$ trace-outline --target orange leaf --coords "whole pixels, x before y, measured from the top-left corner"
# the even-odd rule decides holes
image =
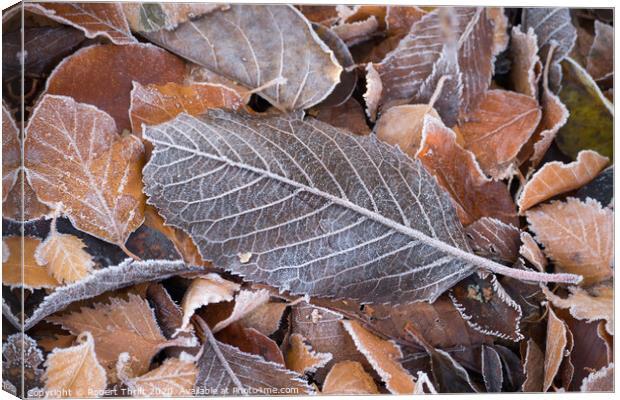
[[[72,97],[78,102],[91,104],[106,112],[113,117],[120,132],[131,129],[128,111],[130,107],[130,93],[132,89],[132,82],[138,82],[144,85],[151,84],[164,84],[168,82],[182,82],[186,75],[186,65],[181,59],[154,45],[140,43],[121,46],[111,45],[95,45],[81,49],[62,61],[49,76],[46,89],[48,94],[64,95]]]
[[[382,114],[375,127],[377,138],[391,144],[396,144],[406,153],[414,158],[419,149],[422,136],[425,115],[429,114],[438,119],[440,118],[435,109],[428,105],[424,104],[416,104],[414,105],[407,105],[395,106],[390,108]]]
[[[37,263],[34,256],[36,248],[40,245],[41,239],[25,236],[24,243],[23,276],[21,265],[21,237],[7,237],[3,239],[3,256],[2,279],[3,285],[13,287],[17,286],[29,289],[54,288],[60,285],[49,272],[48,268]],[[6,261],[3,259],[8,255]]]
[[[547,259],[542,251],[531,235],[527,232],[521,232],[520,236],[522,244],[519,250],[520,255],[521,255],[527,260],[535,266],[539,271],[544,272],[546,268],[547,264]]]
[[[297,333],[294,333],[289,336],[289,348],[285,356],[286,364],[287,368],[302,374],[309,373],[314,373],[317,369],[325,366],[333,357],[331,353],[321,353],[314,352],[309,344],[307,344],[303,336]]]
[[[63,283],[71,283],[83,279],[91,273],[94,265],[91,255],[84,250],[85,244],[77,237],[72,235],[59,233],[53,230],[49,235],[36,249],[34,256],[38,264],[47,266],[50,274],[59,281]]]
[[[544,370],[543,391],[548,391],[552,384],[554,379],[558,372],[561,364],[565,356],[565,350],[568,344],[567,333],[568,328],[564,322],[556,316],[551,307],[548,307],[548,316],[544,365]]]
[[[370,375],[366,373],[360,363],[353,361],[344,361],[334,365],[328,374],[323,385],[322,394],[343,395],[356,395],[378,394],[380,393],[374,381]]]
[[[142,224],[145,197],[142,191],[141,171],[143,160],[143,145],[135,136],[118,136],[114,121],[109,115],[93,106],[79,103],[68,97],[45,95],[34,110],[27,128],[27,138],[25,143],[26,167],[28,178],[39,198],[48,205],[60,205],[75,227],[94,236],[123,247],[129,235]]]

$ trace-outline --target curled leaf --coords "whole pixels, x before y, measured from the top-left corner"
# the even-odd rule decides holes
[[[301,335],[297,333],[294,333],[289,336],[289,348],[285,355],[286,367],[301,374],[314,373],[317,369],[325,366],[333,357],[331,353],[318,353],[312,350],[311,346],[305,343],[305,338]]]
[[[232,301],[235,292],[239,289],[239,285],[226,280],[215,274],[210,274],[194,279],[185,293],[182,303],[183,315],[182,325],[179,330],[186,330],[189,325],[191,317],[196,309],[209,304],[228,301]]]

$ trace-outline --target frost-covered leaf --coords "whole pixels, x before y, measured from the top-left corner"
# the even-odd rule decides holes
[[[575,27],[572,25],[570,11],[568,8],[527,8],[523,10],[522,19],[522,30],[527,33],[531,27],[536,35],[541,60],[546,60],[552,46],[557,46],[554,52],[551,61],[549,76],[550,88],[556,93],[560,87],[560,83],[562,79],[562,72],[559,64],[570,52],[574,45],[577,36]]]
[[[265,335],[269,336],[273,334],[280,326],[284,311],[288,305],[286,303],[276,302],[267,302],[257,307],[239,321],[244,327],[253,328]]]
[[[45,391],[46,397],[86,397],[101,396],[107,384],[106,373],[104,369],[100,364],[95,353],[95,343],[90,332],[85,332],[77,338],[80,343],[75,346],[64,349],[55,349],[48,357],[45,364]],[[98,346],[97,351],[101,350]]]
[[[142,166],[144,149],[140,140],[133,136],[119,136],[114,121],[109,115],[93,106],[76,102],[70,97],[45,95],[33,112],[26,130],[25,153],[25,165],[29,181],[41,200],[51,206],[60,206],[75,227],[99,238],[123,247],[130,233],[139,227],[143,221],[144,200],[140,170]]]
[[[24,256],[23,261],[21,256],[22,250],[21,245],[22,241],[22,237],[7,237],[3,238],[3,242],[6,246],[8,250],[8,259],[3,261],[2,270],[2,281],[3,285],[13,287],[23,287],[27,289],[38,289],[45,288],[50,289],[61,285],[51,274],[49,268],[44,265],[40,265],[35,258],[35,252],[37,248],[41,243],[41,239],[25,236],[23,251]]]
[[[418,151],[421,143],[424,123],[424,117],[428,114],[440,120],[436,110],[431,106],[426,104],[415,104],[413,105],[406,105],[394,106],[383,112],[375,125],[375,131],[378,139],[390,144],[396,144],[406,153],[414,158]]]
[[[437,178],[438,182],[450,195],[460,220],[464,225],[468,225],[483,217],[491,217],[508,224],[518,225],[514,203],[505,184],[486,177],[480,168],[473,153],[461,147],[457,142],[457,137],[454,131],[446,127],[442,121],[427,114],[424,118],[423,136],[419,151],[416,155],[429,172]]]
[[[526,345],[526,350],[523,368],[526,378],[521,389],[525,392],[542,392],[544,373],[544,360],[545,362],[544,354],[534,340],[530,338]]]
[[[519,254],[522,256],[533,265],[540,271],[544,271],[546,268],[548,263],[547,259],[542,251],[532,236],[527,232],[521,232],[520,237],[522,243],[519,249]]]
[[[103,36],[109,39],[114,43],[118,45],[124,45],[138,42],[131,34],[121,3],[82,3],[38,2],[26,4],[26,10],[32,12],[41,14],[58,22],[69,25],[83,31],[88,38],[94,38],[98,36]]]
[[[294,7],[287,5],[252,5],[232,4],[228,10],[213,12],[181,24],[173,31],[162,30],[145,34],[148,39],[179,55],[252,89],[280,109],[289,110],[305,109],[319,103],[332,91],[338,82],[342,68],[329,48],[317,37],[308,21]]]
[[[38,347],[36,341],[26,334],[18,333],[9,336],[3,341],[2,350],[2,375],[3,381],[8,381],[15,387],[16,391],[15,395],[22,393],[22,382],[24,387],[24,392],[42,385],[44,355]]]
[[[595,32],[595,36],[587,58],[587,71],[596,81],[607,79],[613,76],[613,52],[609,51],[614,47],[614,27],[595,20],[594,24]]]
[[[305,380],[295,372],[288,370],[275,363],[266,361],[260,356],[245,353],[234,347],[217,341],[206,324],[202,320],[197,319],[199,326],[206,338],[198,365],[199,370],[196,385],[197,393],[215,390],[219,393],[237,394],[266,393],[278,393],[283,389],[294,390],[296,394],[309,394],[313,392]]]
[[[234,297],[234,293],[239,290],[240,285],[224,279],[214,273],[193,279],[182,300],[183,318],[180,329],[185,330],[189,327],[190,319],[196,310],[201,307],[209,304],[221,302],[232,301]]]
[[[584,202],[574,198],[568,198],[566,202],[557,201],[537,207],[526,212],[527,219],[530,225],[530,230],[536,234],[536,240],[544,246],[544,252],[561,270],[579,274],[584,277],[584,284],[594,283],[607,279],[613,275],[613,211],[607,208],[603,208],[596,200],[588,199]]]
[[[143,261],[135,261],[128,259],[118,265],[97,270],[83,280],[59,288],[41,302],[33,313],[24,321],[24,329],[29,329],[46,317],[65,308],[74,302],[94,297],[106,292],[157,279],[165,279],[171,276],[186,272],[197,272],[204,271],[203,267],[189,266],[180,261],[155,260]],[[33,247],[32,254],[35,252]]]
[[[239,94],[233,90],[221,85],[204,83],[197,83],[189,85],[184,85],[171,82],[164,85],[151,84],[144,86],[134,81],[131,96],[130,117],[133,134],[140,135],[142,131],[141,124],[156,125],[171,120],[182,112],[192,115],[199,115],[212,108],[218,108],[237,109],[243,104]]]
[[[386,30],[389,35],[404,36],[410,31],[412,25],[423,17],[427,12],[416,6],[410,6],[388,5],[386,9],[385,21],[386,23]]]
[[[603,170],[598,176],[589,183],[580,188],[575,194],[576,197],[582,200],[589,198],[595,199],[604,205],[611,205],[614,196],[613,189],[614,166],[612,165]]]
[[[286,367],[301,374],[314,373],[317,369],[325,366],[334,357],[329,353],[322,353],[313,351],[310,345],[306,343],[306,339],[301,335],[297,333],[293,333],[288,337],[289,347],[285,355]]]
[[[581,392],[612,392],[614,388],[614,380],[615,368],[614,363],[610,363],[610,364],[600,370],[591,372],[586,378],[582,381],[580,389]]]
[[[415,382],[413,377],[409,373],[401,364],[400,360],[403,356],[401,349],[395,342],[382,339],[374,335],[362,327],[357,321],[347,320],[343,320],[342,323],[345,329],[351,336],[357,348],[366,358],[385,383],[388,390],[394,394],[412,394],[415,390]]]
[[[568,329],[564,321],[557,317],[552,308],[548,307],[548,315],[545,352],[544,361],[544,368],[543,391],[548,391],[560,369],[561,364],[565,355],[565,350],[568,344],[567,333]]]
[[[499,261],[511,262],[515,262],[518,254],[520,239],[520,235],[519,231],[514,225],[506,224],[501,221],[494,218],[484,217],[468,225],[465,229],[471,247],[475,253],[485,257]]]
[[[20,136],[20,132],[13,117],[3,102],[2,105],[2,202],[6,201],[9,193],[17,181],[18,174],[21,163]]]
[[[46,266],[50,274],[58,281],[64,283],[71,283],[82,279],[91,273],[94,263],[91,255],[85,251],[85,245],[83,241],[76,236],[59,233],[54,229],[44,241],[39,244],[35,251],[34,255],[38,264]]]
[[[568,192],[579,188],[594,179],[604,167],[608,164],[609,160],[596,152],[591,150],[583,150],[577,156],[577,160],[568,164],[564,164],[558,161],[549,162],[543,165],[530,179],[524,187],[517,201],[520,213],[543,201],[562,193]]]
[[[464,139],[464,147],[474,153],[483,171],[495,179],[503,179],[515,173],[513,165],[520,150],[534,132],[541,118],[541,113],[537,101],[532,97],[514,92],[502,90],[489,90],[477,107],[473,108],[467,115],[466,120],[457,126]]]
[[[162,2],[160,3],[123,3],[121,4],[131,29],[138,32],[147,32],[156,31],[162,29],[171,30],[176,28],[179,24],[198,17],[204,14],[221,9],[225,9],[229,6],[223,4],[197,3],[174,4]]]
[[[153,84],[182,83],[186,76],[186,64],[183,60],[156,46],[144,43],[138,43],[119,46],[110,44],[89,46],[79,50],[63,60],[50,75],[46,84],[46,93],[72,97],[76,102],[91,104],[104,111],[114,118],[119,132],[131,129],[129,113],[132,85],[134,81],[144,85]]]
[[[192,395],[192,390],[195,384],[198,369],[194,361],[185,359],[173,358],[168,358],[158,367],[138,377],[122,377],[122,381],[127,387],[131,391],[137,396],[142,397],[170,397],[179,396],[188,397]],[[122,358],[128,359],[128,353],[123,353]]]
[[[481,357],[482,375],[487,392],[502,392],[503,376],[501,358],[495,349],[490,346],[482,346]]]
[[[227,318],[217,323],[213,328],[213,332],[216,333],[232,323],[236,322],[251,314],[256,309],[269,301],[270,293],[267,289],[261,289],[256,291],[242,290],[236,295],[233,310]]]
[[[357,135],[368,135],[371,131],[366,120],[366,116],[363,108],[355,98],[351,97],[344,103],[335,107],[320,105],[309,110],[308,114],[319,120],[339,128],[345,129]]]
[[[182,114],[171,122],[145,129],[144,136],[155,145],[154,155],[144,169],[145,190],[150,197],[149,202],[158,207],[169,224],[186,230],[195,240],[202,254],[212,259],[214,264],[241,274],[248,280],[266,282],[292,292],[379,302],[398,301],[406,294],[408,301],[434,299],[477,267],[505,270],[503,267],[470,253],[462,230],[447,197],[418,162],[410,159],[397,149],[377,141],[374,137],[354,136],[312,119],[302,120],[297,116],[256,117],[213,111],[200,119]],[[375,272],[378,267],[383,271],[386,265],[393,265],[389,275]],[[501,219],[511,215],[507,212],[497,217]]]
[[[277,342],[253,328],[246,328],[236,321],[218,332],[217,336],[218,340],[235,347],[245,353],[257,355],[261,357],[266,361],[275,363],[284,366],[285,364],[284,356]]]
[[[331,368],[325,380],[321,393],[325,395],[359,395],[378,394],[380,393],[374,381],[370,375],[366,373],[360,363],[353,361],[344,361],[336,364]]]
[[[85,332],[90,332],[93,336],[97,351],[97,357],[99,361],[107,371],[112,382],[116,381],[115,371],[116,363],[121,353],[128,352],[130,357],[128,364],[135,375],[139,375],[147,372],[152,358],[162,349],[177,343],[166,340],[157,324],[154,314],[147,301],[136,295],[130,294],[127,301],[117,298],[112,298],[109,304],[95,304],[94,308],[82,308],[80,312],[71,313],[66,315],[50,317],[46,320],[60,325],[75,335],[79,335]]]
[[[511,33],[510,56],[512,63],[510,74],[515,91],[536,98],[538,92],[537,85],[542,73],[542,65],[538,53],[537,38],[531,26],[526,33],[520,31],[520,27],[513,27]]]
[[[25,177],[24,168],[19,168],[17,181],[10,191],[6,200],[3,204],[2,214],[3,218],[15,221],[22,221],[27,222],[39,219],[50,214],[51,209],[39,201],[35,192]],[[23,192],[21,189],[23,184]]]

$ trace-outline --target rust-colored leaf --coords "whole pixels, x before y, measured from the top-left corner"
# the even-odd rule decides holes
[[[35,192],[26,178],[25,180],[25,173],[23,169],[18,169],[18,175],[17,182],[10,191],[6,200],[3,204],[3,208],[2,213],[4,218],[16,221],[32,221],[48,215],[52,212],[49,207],[39,201]],[[21,189],[23,184],[23,192]],[[23,212],[23,220],[22,217],[22,210]]]
[[[545,271],[546,267],[548,263],[547,259],[544,254],[532,236],[527,232],[521,232],[520,237],[522,243],[518,253],[522,256],[533,265],[541,272]]]
[[[327,376],[323,385],[322,394],[339,395],[359,395],[378,394],[380,393],[374,381],[370,375],[366,373],[360,363],[353,361],[344,361],[338,363],[333,366]]]
[[[574,198],[568,198],[566,202],[555,201],[549,204],[545,204],[525,212],[531,229],[536,235],[536,240],[544,246],[545,253],[555,264],[561,270],[581,275],[584,279],[583,284],[595,283],[607,279],[613,275],[613,211],[607,208],[603,208],[596,200],[588,199],[584,202]]]
[[[529,96],[503,90],[490,90],[474,110],[467,114],[465,122],[459,124],[459,130],[463,136],[465,142],[464,147],[474,153],[483,171],[495,179],[502,179],[512,175],[514,169],[513,165],[520,150],[534,132],[541,118],[541,113],[536,100]]]
[[[217,84],[199,83],[184,85],[172,82],[163,85],[151,84],[144,86],[135,81],[131,96],[130,118],[133,133],[140,136],[142,132],[141,124],[156,125],[170,120],[183,112],[193,115],[199,115],[212,108],[224,108],[237,110],[243,103],[238,93],[231,89]]]
[[[345,329],[351,336],[358,349],[368,360],[375,370],[381,377],[385,383],[388,390],[395,394],[412,394],[415,389],[415,382],[413,377],[402,366],[399,360],[404,356],[396,343],[379,338],[366,330],[356,321],[347,320],[342,322]]]
[[[272,335],[280,326],[283,314],[288,305],[286,303],[276,302],[268,302],[259,306],[250,313],[242,318],[240,322],[244,327],[253,328],[267,336]]]
[[[389,35],[400,36],[405,36],[410,30],[412,25],[423,17],[427,12],[416,6],[410,6],[388,5],[386,11],[385,19],[386,23],[386,30]]]
[[[541,392],[543,387],[545,359],[544,354],[534,340],[530,338],[527,343],[526,348],[526,353],[523,368],[526,378],[522,387],[523,392]]]
[[[25,165],[29,180],[41,201],[51,205],[60,206],[75,227],[99,238],[123,247],[129,235],[142,224],[145,199],[142,190],[141,172],[144,150],[141,141],[133,136],[119,136],[114,121],[109,115],[93,106],[79,103],[68,97],[47,95],[39,103],[32,115],[27,128],[25,147]]]
[[[26,5],[26,9],[31,12],[39,13],[51,19],[74,27],[83,31],[88,38],[94,38],[98,36],[103,36],[109,39],[115,44],[122,45],[138,43],[131,33],[121,4],[119,3],[85,3],[45,2],[43,3],[31,3]]]
[[[346,129],[358,135],[367,135],[371,131],[367,124],[363,108],[355,99],[351,97],[344,103],[338,106],[332,107],[325,107],[320,105],[310,110],[309,114],[322,121],[334,126]]]
[[[565,356],[565,350],[568,344],[567,333],[568,329],[563,321],[557,317],[552,308],[548,307],[547,311],[548,315],[544,364],[544,368],[543,391],[548,391],[551,387],[555,378],[558,373],[561,364]]]
[[[71,283],[82,279],[89,275],[93,268],[94,263],[91,255],[85,251],[85,245],[83,241],[77,237],[73,235],[58,233],[54,228],[45,240],[36,249],[34,256],[39,265],[46,265],[50,274],[58,281],[64,283]]]
[[[440,120],[440,118],[436,111],[432,106],[424,104],[416,104],[414,105],[403,105],[392,107],[383,113],[376,123],[375,128],[376,135],[379,139],[391,144],[396,144],[406,153],[414,158],[421,144],[424,121],[424,116],[428,114]]]
[[[310,345],[306,343],[305,337],[297,333],[293,333],[288,337],[289,345],[285,358],[287,368],[302,374],[313,373],[319,368],[323,367],[334,357],[329,353],[322,353],[313,351]]]
[[[531,97],[536,98],[538,92],[537,87],[542,71],[542,66],[538,54],[538,48],[536,36],[531,26],[526,33],[522,32],[519,27],[513,27],[512,30],[510,49],[510,58],[512,62],[511,71],[511,78],[515,91]]]
[[[36,260],[34,255],[37,248],[41,244],[41,239],[25,236],[23,252],[24,256],[23,261],[23,273],[22,269],[21,244],[22,237],[7,237],[3,238],[3,252],[2,281],[3,285],[13,287],[23,287],[29,289],[53,288],[60,285],[58,281],[51,275],[49,269],[45,266],[39,265]],[[5,262],[4,258],[5,254],[9,254]]]
[[[108,113],[115,121],[119,132],[131,129],[129,114],[130,96],[134,81],[143,85],[154,84],[165,84],[169,82],[182,83],[186,74],[186,65],[181,59],[154,45],[138,43],[121,46],[109,45],[95,45],[81,49],[61,62],[49,76],[46,88],[46,93],[73,97],[77,102],[91,104]]]
[[[487,217],[483,217],[464,228],[473,251],[482,256],[500,261],[511,262],[515,262],[518,254],[520,241],[520,234],[518,229],[513,225],[506,224],[499,220]]]
[[[46,397],[101,397],[107,384],[106,372],[99,362],[95,353],[95,344],[92,334],[87,331],[78,337],[78,345],[64,349],[56,349],[49,355],[45,364],[46,369],[44,377],[45,381],[45,391]]]
[[[600,155],[596,152],[591,150],[584,150],[579,153],[576,161],[566,164],[556,161],[545,163],[530,179],[524,187],[517,201],[520,213],[543,201],[562,193],[568,192],[579,188],[594,179],[605,167],[610,162],[608,158]]]
[[[505,184],[491,180],[484,175],[477,162],[473,153],[460,147],[456,142],[456,134],[439,120],[429,115],[425,115],[422,143],[417,155],[429,172],[435,176],[442,187],[448,191],[456,208],[459,218],[463,224],[467,225],[483,217],[493,217],[505,223],[517,225],[517,218],[514,204]]]
[[[217,323],[212,330],[215,333],[234,322],[238,321],[250,314],[256,309],[269,301],[270,295],[269,291],[265,289],[261,289],[256,291],[245,290],[241,290],[235,298],[235,302],[233,310],[227,318]]]

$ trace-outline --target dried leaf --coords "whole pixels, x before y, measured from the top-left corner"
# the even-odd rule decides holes
[[[589,182],[597,176],[609,162],[609,159],[600,155],[594,151],[586,150],[579,153],[576,161],[566,164],[556,161],[545,163],[530,179],[524,187],[517,201],[520,213],[543,201],[562,193],[568,192],[579,188]]]
[[[545,271],[548,263],[547,259],[542,251],[532,236],[527,232],[521,232],[520,237],[522,244],[519,250],[519,254],[536,267],[540,272]]]
[[[23,240],[24,245],[23,250],[23,261],[22,258],[22,237],[7,237],[3,238],[3,242],[7,247],[9,251],[7,260],[3,261],[2,272],[2,281],[3,285],[11,287],[23,287],[26,289],[56,288],[60,284],[51,274],[48,268],[38,264],[35,258],[35,252],[37,248],[41,243],[41,239],[25,236]]]
[[[176,28],[179,24],[217,10],[225,9],[229,6],[222,4],[210,4],[190,3],[182,4],[160,3],[122,3],[122,7],[132,30],[139,32],[147,32],[156,31],[161,29],[172,30]]]
[[[519,251],[520,239],[520,232],[514,225],[506,224],[494,218],[484,217],[468,225],[465,229],[471,247],[476,254],[499,261],[511,262],[515,262]]]
[[[350,98],[343,104],[335,107],[320,105],[310,110],[309,109],[309,114],[319,120],[339,128],[346,129],[357,135],[368,135],[371,131],[367,124],[363,108],[354,98]]]
[[[285,358],[287,368],[288,368],[301,374],[314,373],[318,369],[323,367],[334,357],[329,353],[322,353],[313,351],[311,346],[306,343],[306,339],[301,335],[297,333],[294,333],[289,336],[289,347],[286,353]],[[332,367],[332,372],[336,364]],[[361,364],[355,363],[361,367]]]
[[[510,58],[512,63],[510,76],[516,92],[535,98],[537,98],[537,87],[539,79],[541,75],[542,66],[538,54],[537,38],[532,28],[530,26],[526,33],[521,32],[520,27],[513,27],[511,33]]]
[[[36,388],[41,386],[44,371],[41,369],[44,359],[43,354],[37,345],[37,342],[28,335],[21,333],[16,333],[9,336],[3,341],[2,350],[2,377],[5,382],[9,381],[15,388],[15,395],[22,394],[22,385],[23,387],[23,393],[27,393],[30,389]]]
[[[523,392],[541,392],[543,387],[545,359],[545,355],[544,354],[534,340],[530,338],[527,343],[527,347],[523,369],[526,376],[526,379],[523,384],[522,389]]]
[[[499,90],[489,90],[478,106],[468,113],[465,121],[459,125],[459,130],[463,136],[465,142],[464,147],[474,153],[483,171],[495,179],[503,179],[509,177],[514,171],[513,165],[520,150],[534,132],[541,118],[541,112],[535,99],[531,97],[514,92]]]
[[[610,335],[614,335],[613,293],[613,287],[606,284],[601,284],[585,290],[577,286],[569,286],[570,295],[566,298],[557,296],[544,287],[543,290],[548,300],[552,302],[555,307],[569,309],[570,313],[574,318],[590,322],[602,319],[606,321],[605,328]]]
[[[558,373],[561,364],[565,356],[565,350],[568,344],[567,333],[568,329],[565,323],[557,317],[552,308],[548,306],[548,318],[547,325],[546,344],[544,362],[544,370],[543,391],[546,392],[552,386],[554,379]]]
[[[413,24],[421,19],[427,12],[416,6],[410,6],[388,5],[386,9],[386,14],[385,18],[386,24],[386,30],[389,35],[400,36],[405,36],[410,30]]]
[[[242,352],[235,347],[219,342],[214,337],[206,324],[200,319],[196,319],[206,338],[203,346],[202,355],[197,363],[199,369],[196,386],[197,395],[218,393],[218,395],[229,394],[234,395],[256,393],[280,393],[284,390],[292,391],[297,394],[311,394],[312,390],[300,375],[284,368],[278,364],[266,361],[259,356],[249,354]]]
[[[192,393],[198,371],[194,361],[175,358],[168,358],[158,367],[138,377],[132,378],[127,378],[122,380],[134,397],[170,397],[179,396],[190,397]],[[122,353],[126,355],[128,359],[128,353]]]
[[[76,102],[92,104],[114,118],[119,132],[131,129],[129,114],[130,96],[134,81],[144,85],[153,84],[182,83],[186,75],[186,65],[181,59],[153,45],[142,43],[121,46],[109,45],[97,45],[83,48],[63,60],[50,75],[47,82],[46,93],[73,97]]]
[[[38,200],[37,196],[25,176],[24,169],[20,168],[18,171],[18,177],[16,183],[8,194],[7,200],[3,203],[2,217],[9,220],[29,222],[35,220],[48,216],[51,212],[49,208]],[[21,190],[23,184],[23,191]]]
[[[204,276],[193,279],[183,298],[182,304],[183,314],[182,324],[179,330],[187,330],[189,326],[191,317],[197,309],[208,304],[228,301],[232,301],[234,297],[234,293],[239,290],[240,285],[221,278],[219,275],[211,273]]]
[[[82,308],[80,312],[75,312],[67,315],[50,317],[46,320],[60,325],[65,329],[76,335],[88,332],[92,334],[97,350],[97,359],[108,372],[108,376],[112,382],[116,382],[115,367],[120,354],[127,351],[130,356],[129,364],[131,369],[137,376],[147,372],[152,358],[162,349],[176,343],[168,342],[159,329],[152,310],[149,306],[147,301],[135,295],[130,294],[127,301],[117,298],[112,298],[109,304],[98,303],[92,308]]]
[[[412,394],[415,389],[415,383],[414,379],[402,366],[399,361],[403,356],[399,346],[392,341],[383,340],[364,329],[357,321],[343,320],[342,323],[345,329],[351,336],[357,348],[367,359],[385,383],[387,388],[391,393],[398,394]]]
[[[143,223],[144,198],[140,173],[142,165],[143,146],[135,136],[119,136],[114,121],[108,114],[90,105],[79,103],[68,97],[46,95],[34,110],[26,130],[25,153],[25,164],[29,181],[42,201],[52,206],[60,205],[75,227],[101,239],[123,247],[130,233]]]
[[[46,397],[86,397],[101,396],[107,385],[106,372],[97,359],[95,352],[95,343],[90,332],[84,332],[78,339],[79,344],[70,348],[54,350],[47,358],[45,376],[45,391]]]
[[[332,29],[337,36],[349,46],[353,46],[369,39],[379,30],[379,21],[373,14],[364,20],[355,21],[350,23],[343,23],[332,27]]]
[[[279,329],[284,311],[288,305],[285,303],[269,302],[261,305],[245,316],[239,321],[244,327],[253,328],[265,335],[270,336]]]
[[[337,10],[337,6],[329,5],[298,5],[296,6],[308,20],[316,23],[320,23],[326,26],[334,25],[332,24],[341,18]]]
[[[613,76],[613,53],[609,50],[613,48],[614,27],[610,25],[602,23],[597,20],[594,22],[595,36],[587,58],[587,71],[592,77],[596,81],[607,79]]]
[[[38,264],[47,266],[48,272],[58,281],[64,283],[70,283],[78,281],[89,275],[92,271],[94,263],[91,255],[85,251],[85,245],[83,241],[76,236],[58,233],[54,228],[45,240],[38,245],[35,251],[34,256]]]
[[[570,112],[567,122],[559,131],[556,140],[561,151],[574,159],[581,150],[591,149],[606,157],[613,158],[613,118],[614,114],[613,105],[603,94],[600,89],[586,70],[570,58],[566,58],[561,64],[564,75],[562,86],[559,96]]]
[[[212,329],[214,333],[216,333],[232,323],[240,320],[250,314],[256,309],[269,301],[270,293],[267,289],[262,289],[257,291],[243,290],[240,291],[235,298],[235,305],[230,315],[225,319],[217,323]]]
[[[500,357],[496,350],[490,346],[482,346],[481,356],[482,374],[485,386],[488,392],[501,392],[502,390],[503,379],[502,370],[502,365]]]
[[[570,52],[574,45],[576,38],[576,30],[571,21],[570,12],[568,8],[524,8],[522,15],[522,30],[527,33],[531,27],[536,35],[541,60],[547,60],[547,57],[553,46],[557,46],[553,54],[550,64],[549,79],[550,89],[555,92],[559,90],[562,77],[562,72],[559,64]]]
[[[232,4],[228,10],[212,12],[197,19],[180,24],[175,30],[170,32],[165,30],[144,34],[147,38],[188,59],[256,91],[276,107],[286,110],[305,109],[319,103],[331,92],[338,82],[342,69],[329,49],[317,36],[301,13],[289,5],[252,5]]]
[[[3,102],[2,107],[2,202],[5,202],[9,193],[17,181],[18,174],[18,170],[21,164],[20,132],[13,117]]]
[[[183,112],[193,115],[199,115],[212,108],[224,108],[236,110],[243,105],[242,101],[238,93],[224,86],[216,84],[200,83],[185,85],[171,82],[164,85],[151,84],[144,86],[135,81],[131,95],[130,117],[133,134],[140,136],[142,132],[142,124],[155,125],[171,120],[179,114]]]
[[[595,283],[607,279],[613,275],[613,211],[602,207],[596,200],[588,199],[584,202],[569,197],[566,202],[555,201],[549,204],[544,204],[525,213],[531,229],[536,235],[536,240],[544,246],[545,253],[561,270],[582,275],[584,279],[583,284]]]
[[[190,233],[203,254],[213,258],[214,264],[243,274],[247,280],[265,282],[291,292],[381,302],[400,300],[402,293],[407,293],[408,301],[434,299],[477,267],[483,266],[504,271],[504,267],[469,253],[465,237],[447,199],[418,162],[410,159],[397,149],[377,141],[374,137],[354,136],[313,119],[302,121],[296,116],[254,117],[214,110],[200,119],[182,114],[173,121],[145,130],[144,136],[155,145],[156,151],[144,170],[145,190],[169,223]],[[398,260],[390,274],[374,274],[377,267]],[[498,184],[511,204],[505,185],[484,180],[485,189]],[[187,142],[186,135],[190,133],[201,140],[194,143]],[[241,263],[239,254],[251,254],[247,263]],[[359,263],[365,272],[359,274],[351,272]],[[497,217],[502,220],[515,218],[507,212]],[[181,174],[190,164],[192,177]],[[353,154],[344,153],[343,148],[358,148]],[[382,202],[376,201],[370,189],[382,197]],[[432,250],[433,258],[427,258],[423,249]],[[377,165],[380,158],[384,166],[380,171]],[[193,217],[199,209],[200,222]],[[418,270],[424,274],[423,280],[418,279]],[[236,140],[227,131],[234,131]],[[262,197],[254,196],[261,189]]]
[[[580,389],[581,392],[612,392],[614,389],[614,363],[610,363],[609,365],[597,371],[594,371],[583,380]]]
[[[604,205],[610,206],[613,200],[614,193],[613,192],[613,183],[614,169],[613,165],[603,170],[594,180],[580,188],[575,194],[576,197],[582,200],[589,198],[595,199]]]
[[[507,224],[517,225],[515,206],[505,184],[501,182],[494,181],[486,177],[480,168],[473,153],[460,147],[456,141],[456,134],[438,119],[426,114],[424,122],[423,135],[420,149],[417,154],[422,163],[437,179],[439,183],[451,196],[452,201],[456,208],[459,218],[464,225],[468,225],[477,220],[484,217],[491,217],[499,220]]]
[[[281,350],[276,342],[253,328],[246,328],[236,321],[220,331],[217,335],[218,340],[224,343],[234,346],[243,352],[260,356],[266,361],[275,363],[284,366],[285,362],[284,357]]]
[[[76,28],[82,30],[88,38],[94,38],[98,36],[103,36],[109,39],[114,43],[118,45],[132,44],[138,42],[131,34],[121,3],[68,3],[46,2],[44,3],[27,4],[25,7],[28,11],[41,14],[51,19]]]
[[[336,364],[332,367],[325,380],[321,393],[325,395],[359,395],[378,394],[380,393],[372,377],[366,373],[360,363],[353,361],[344,361]]]
[[[376,123],[375,127],[375,131],[378,138],[386,143],[398,145],[403,151],[414,158],[418,151],[421,143],[424,123],[424,116],[428,114],[440,120],[440,118],[435,109],[428,105],[424,104],[416,104],[414,105],[403,105],[392,107],[384,112]]]

